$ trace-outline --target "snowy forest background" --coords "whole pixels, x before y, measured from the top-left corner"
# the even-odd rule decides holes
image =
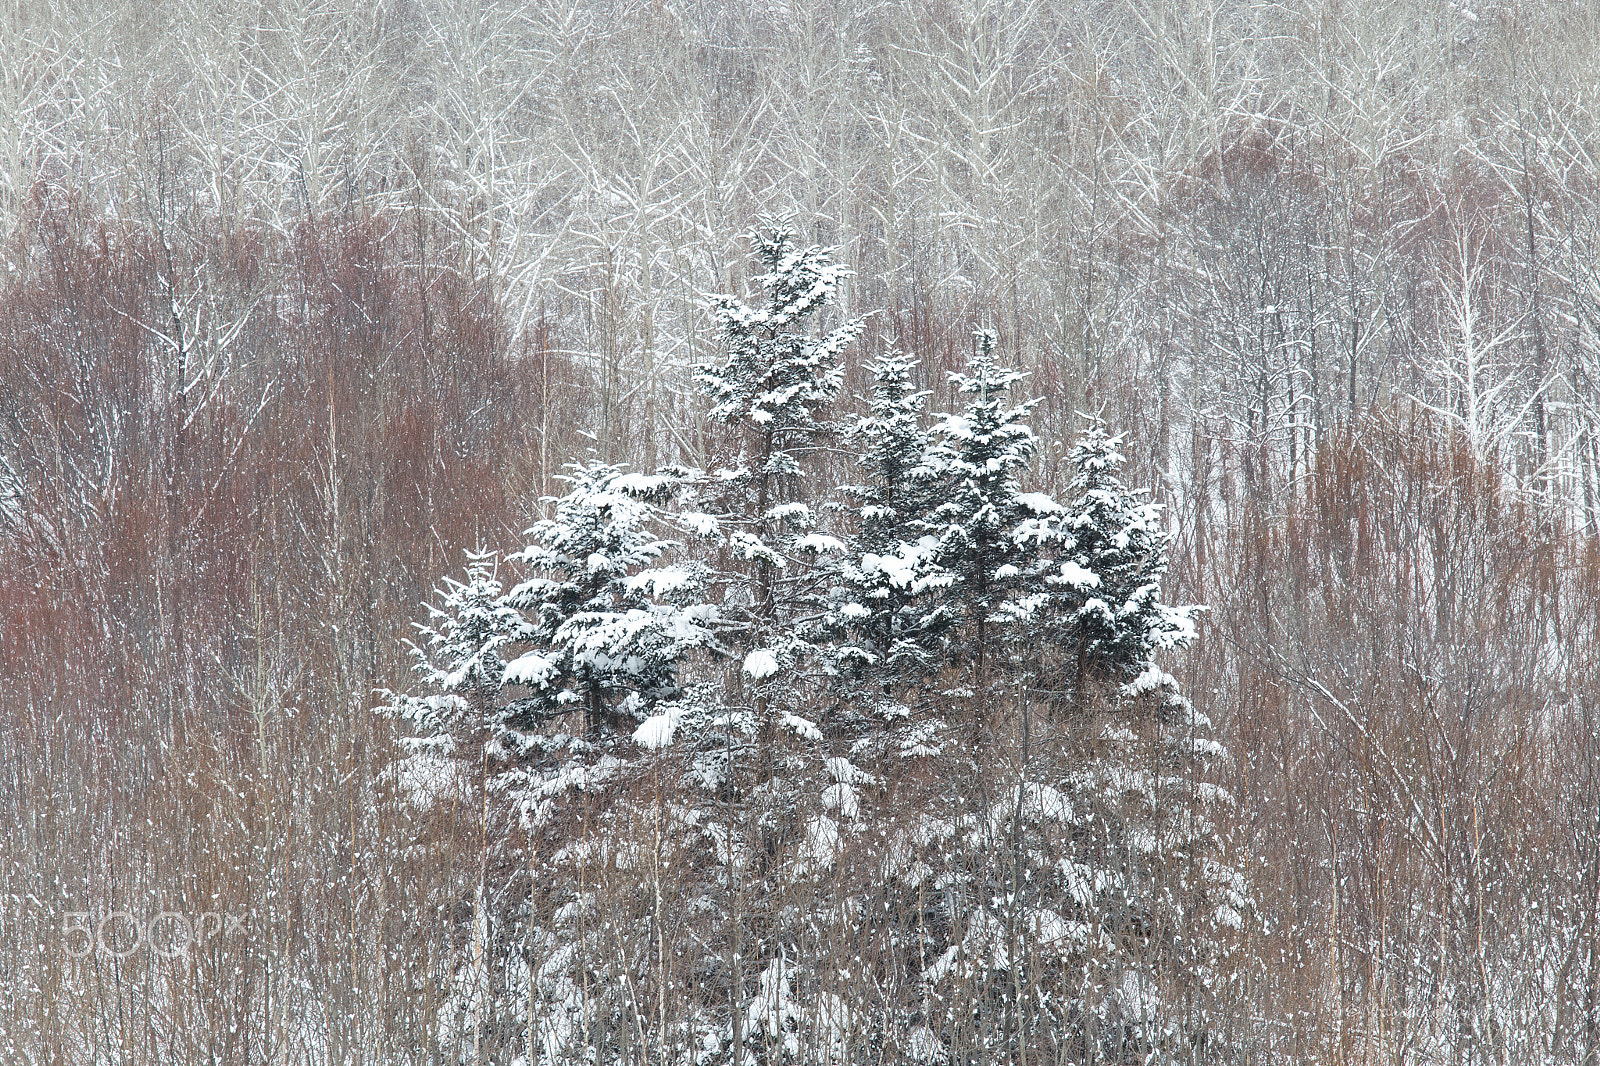
[[[1600,188],[1600,19],[1577,4],[1384,3],[607,4],[406,2],[74,4],[13,0],[0,7],[0,822],[0,1058],[24,1063],[511,1062],[534,1040],[534,1061],[1242,1061],[1592,1064],[1600,1060],[1600,743],[1595,731],[1600,615]],[[538,812],[489,787],[499,754],[483,730],[454,740],[449,781],[419,787],[411,758],[440,725],[394,711],[429,690],[408,645],[476,550],[492,551],[506,590],[573,461],[676,474],[622,494],[691,572],[762,585],[759,550],[731,563],[684,517],[721,510],[721,530],[778,538],[746,496],[689,505],[758,435],[759,420],[728,419],[695,371],[728,358],[717,294],[761,304],[749,235],[770,214],[853,270],[809,336],[857,322],[828,411],[841,428],[870,413],[875,373],[901,352],[926,432],[969,409],[975,331],[990,330],[1032,441],[1015,470],[1020,492],[1070,508],[1095,419],[1121,438],[1120,481],[1163,509],[1166,605],[1204,604],[1193,643],[1159,652],[1216,755],[1167,759],[1178,720],[1110,676],[1051,687],[1028,639],[982,635],[969,603],[935,661],[872,683],[881,722],[831,726],[805,707],[840,706],[839,628],[773,661],[805,682],[769,691],[760,635],[818,618],[802,595],[732,631],[686,640],[682,680],[704,699],[678,716],[607,689],[655,742],[614,724],[585,759],[621,769]],[[783,487],[841,547],[861,528],[861,439],[822,433]],[[1069,817],[1085,768],[1140,768],[1178,783],[1094,820]],[[744,778],[696,783],[696,737],[733,736],[736,702],[753,716]],[[934,714],[952,734],[945,744],[833,750]],[[174,952],[166,914],[216,915],[213,934]],[[1009,579],[1077,576],[1058,555],[1032,555]],[[1140,816],[1156,843],[1128,861]]]

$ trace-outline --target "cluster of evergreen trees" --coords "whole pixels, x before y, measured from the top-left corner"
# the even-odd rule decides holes
[[[696,377],[730,443],[724,466],[639,473],[600,463],[578,465],[521,552],[471,556],[465,581],[448,583],[416,650],[425,691],[395,699],[416,733],[403,774],[437,805],[443,796],[480,807],[484,830],[504,843],[474,905],[472,958],[445,1041],[495,1042],[550,1062],[621,1061],[651,1048],[665,1062],[1026,1060],[1036,1050],[1079,1062],[1208,1060],[1228,1043],[1207,1020],[1227,981],[1226,944],[1249,908],[1208,812],[1229,797],[1203,781],[1205,763],[1220,751],[1157,654],[1193,640],[1195,609],[1162,602],[1169,541],[1155,507],[1119,481],[1119,439],[1094,426],[1075,442],[1068,499],[1024,490],[1037,442],[994,333],[982,330],[958,386],[964,409],[930,417],[911,359],[894,354],[873,365],[870,413],[844,426],[832,416],[859,321],[816,328],[849,271],[770,218],[752,234],[763,300],[715,304],[727,354]],[[859,453],[860,484],[828,487],[807,477],[822,450],[843,445]],[[879,938],[891,946],[866,979],[848,947]]]

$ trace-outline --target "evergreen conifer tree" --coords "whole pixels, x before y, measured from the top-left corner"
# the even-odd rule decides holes
[[[1161,580],[1168,565],[1171,537],[1161,526],[1159,508],[1122,484],[1117,472],[1125,459],[1120,452],[1121,440],[1095,425],[1080,436],[1069,457],[1075,471],[1065,512],[1059,516],[1059,552],[1045,578],[1048,587],[1045,632],[1062,651],[1061,657],[1069,666],[1074,700],[1081,705],[1099,684],[1127,685],[1148,672],[1155,652],[1183,645],[1195,639],[1194,608],[1167,605],[1161,600]]]
[[[492,727],[506,670],[505,652],[533,639],[534,631],[521,614],[505,602],[494,552],[468,552],[465,582],[446,577],[438,605],[428,604],[429,622],[416,626],[423,641],[409,643],[417,672],[427,695],[396,697],[398,712],[411,723],[426,750],[454,749],[458,742]]]
[[[961,642],[971,660],[973,678],[980,689],[988,680],[997,626],[1005,604],[1026,589],[1040,538],[1050,536],[1050,519],[1060,508],[1047,494],[1022,492],[1021,477],[1031,462],[1038,442],[1027,420],[1038,400],[1012,404],[1006,394],[1026,374],[1001,367],[996,356],[997,336],[992,330],[979,330],[968,372],[951,375],[961,393],[970,398],[964,413],[943,415],[935,430],[937,443],[928,451],[919,476],[934,487],[941,502],[931,512],[927,525],[937,540],[935,559],[951,575],[946,599],[967,629],[968,639]]]
[[[658,504],[679,486],[676,476],[633,474],[614,466],[588,463],[566,476],[570,491],[551,502],[555,516],[530,528],[531,544],[506,559],[534,572],[504,593],[487,554],[471,555],[466,582],[451,582],[432,623],[422,629],[428,646],[417,648],[419,673],[429,694],[399,698],[400,711],[416,725],[425,746],[443,733],[479,732],[493,754],[488,768],[498,788],[537,806],[588,763],[626,741],[659,704],[680,694],[680,662],[691,649],[714,646],[715,610],[700,603],[703,574],[688,565],[658,565],[672,543],[657,536]],[[476,762],[477,752],[462,751],[460,757]]]
[[[931,437],[921,424],[927,392],[913,390],[910,376],[916,362],[893,353],[868,368],[875,378],[870,409],[848,431],[848,439],[862,449],[858,464],[868,478],[861,484],[840,487],[851,519],[847,549],[836,562],[836,581],[824,627],[833,638],[832,659],[838,677],[829,707],[830,730],[856,739],[892,726],[902,752],[934,750],[940,722],[925,715],[911,721],[913,689],[937,675],[945,655],[943,641],[955,614],[937,599],[953,578],[937,562],[938,539],[928,532],[927,517],[936,504],[927,457]]]
[[[1015,782],[952,829],[969,850],[996,856],[994,863],[949,872],[975,902],[926,976],[933,985],[963,974],[980,1013],[990,1011],[992,1051],[1011,1053],[1028,1040],[1026,1029],[1042,1020],[1055,1048],[1069,1047],[1076,1060],[1120,1063],[1212,1060],[1223,1051],[1204,1021],[1228,942],[1249,907],[1240,874],[1226,863],[1216,827],[1229,796],[1205,782],[1204,767],[1220,750],[1208,735],[1210,723],[1197,713],[1155,656],[1194,639],[1193,608],[1167,606],[1160,596],[1171,540],[1159,525],[1159,510],[1118,481],[1119,442],[1096,427],[1083,435],[1070,455],[1077,471],[1067,506],[1039,497],[1013,513],[1011,544],[1026,554],[1006,557],[1018,570],[993,614],[1042,652],[1012,676],[1012,719],[1022,734]],[[1065,660],[1071,702],[1041,701],[1054,748],[1030,748],[1028,711],[1056,659]]]
[[[869,367],[875,378],[871,408],[849,431],[849,438],[863,448],[858,464],[870,477],[864,484],[841,486],[854,521],[847,554],[840,560],[841,594],[830,619],[835,628],[849,631],[852,637],[839,650],[844,665],[871,665],[879,677],[898,677],[930,669],[939,653],[937,637],[950,621],[950,612],[925,603],[929,591],[948,584],[948,576],[937,564],[937,540],[928,534],[928,516],[935,506],[934,483],[926,463],[931,437],[920,425],[927,392],[912,391],[908,376],[915,362],[893,355]]]
[[[631,474],[616,466],[586,465],[567,476],[571,491],[555,502],[555,516],[531,527],[532,543],[507,559],[536,571],[507,594],[505,602],[523,613],[531,628],[533,648],[508,666],[506,680],[532,690],[506,707],[505,722],[514,727],[535,728],[578,707],[584,712],[584,736],[629,735],[654,704],[679,693],[679,662],[688,650],[715,642],[705,625],[711,614],[698,603],[703,574],[684,564],[656,566],[673,543],[656,535],[656,502],[671,494],[678,481],[673,476]]]
[[[728,297],[716,306],[729,354],[698,374],[738,452],[724,470],[643,476],[596,463],[574,469],[567,492],[506,564],[528,571],[504,592],[491,555],[472,556],[465,581],[450,582],[418,648],[427,695],[401,699],[428,755],[483,769],[483,817],[548,837],[536,850],[552,903],[500,957],[527,950],[523,1016],[552,1061],[624,1062],[646,1037],[700,1063],[854,1061],[857,1056],[1134,1063],[1218,1060],[1220,1041],[1204,1021],[1230,937],[1248,908],[1241,877],[1226,862],[1216,825],[1227,796],[1204,782],[1204,766],[1219,750],[1158,656],[1194,638],[1193,609],[1165,605],[1160,592],[1171,542],[1153,506],[1119,481],[1119,441],[1094,428],[1075,445],[1071,502],[1024,490],[1036,443],[1028,419],[1035,402],[1007,396],[1023,375],[999,366],[994,333],[981,331],[968,370],[953,377],[967,404],[926,431],[911,361],[892,355],[875,365],[872,409],[850,429],[865,476],[830,510],[804,477],[832,429],[827,413],[840,385],[838,353],[860,327],[809,328],[847,272],[771,221],[754,235],[766,302],[755,309]],[[863,936],[889,946],[881,1001],[854,1002],[830,987],[843,949]],[[730,551],[716,607],[706,604],[707,571],[670,560],[676,545],[659,532],[672,519]],[[938,718],[954,677],[975,678],[971,746],[947,745]],[[695,994],[672,984],[673,951],[693,952]],[[600,895],[585,863],[598,854],[621,879]],[[570,789],[605,800],[582,805],[582,819],[555,817]],[[683,930],[668,924],[668,877],[681,895]],[[637,1008],[643,981],[654,981],[655,1023]],[[502,930],[513,907],[480,894],[475,913],[498,910]],[[687,667],[694,649],[712,649],[708,670]],[[804,738],[779,750],[780,725]],[[597,1030],[629,1037],[595,1044]],[[649,870],[642,895],[630,878]]]
[[[752,694],[758,753],[757,781],[769,776],[777,725],[782,721],[801,734],[816,734],[815,725],[794,713],[795,666],[810,655],[810,645],[791,623],[798,608],[815,605],[807,575],[819,554],[844,547],[836,538],[817,532],[816,501],[805,485],[804,462],[835,429],[827,415],[844,378],[838,356],[862,330],[858,319],[815,333],[812,320],[837,300],[840,282],[853,272],[835,263],[828,249],[801,246],[789,219],[764,218],[750,237],[761,272],[756,278],[765,300],[753,307],[730,295],[720,298],[713,309],[727,347],[724,359],[697,367],[696,382],[713,403],[712,419],[732,428],[739,452],[732,466],[718,471],[709,479],[722,492],[728,546],[743,569],[723,602],[743,638],[743,677]]]

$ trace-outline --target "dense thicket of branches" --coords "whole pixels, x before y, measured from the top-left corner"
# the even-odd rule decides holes
[[[868,407],[873,365],[897,348],[920,358],[905,387],[948,412],[974,327],[987,326],[1037,397],[1032,483],[1064,497],[1068,451],[1090,412],[1126,433],[1127,482],[1150,487],[1177,535],[1168,596],[1215,609],[1176,672],[1230,754],[1215,772],[1238,802],[1227,839],[1248,864],[1260,921],[1244,929],[1225,1018],[1255,1055],[1304,1061],[1595,1062],[1600,1050],[1600,790],[1593,638],[1600,612],[1596,152],[1600,23],[1572,4],[1103,3],[674,5],[305,1],[262,5],[14,2],[0,10],[0,604],[0,907],[0,1053],[36,1062],[122,1061],[431,1060],[469,957],[489,849],[481,807],[419,813],[395,787],[392,725],[369,708],[410,681],[403,642],[429,593],[472,547],[517,544],[568,460],[709,466],[739,444],[695,391],[692,370],[721,351],[705,296],[748,289],[740,235],[762,211],[785,210],[854,269],[839,321],[867,316],[840,390],[841,419]],[[242,917],[182,959],[90,950],[75,923],[168,910]],[[861,481],[853,446],[838,440],[814,460],[832,484]],[[597,870],[597,892],[637,890],[637,875]],[[112,949],[132,940],[121,918],[104,927]]]

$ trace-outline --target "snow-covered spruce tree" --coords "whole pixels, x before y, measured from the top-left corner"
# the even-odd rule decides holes
[[[609,562],[630,554],[608,541],[626,508],[596,506],[597,486],[583,486],[558,506],[555,520],[535,528],[536,544],[510,559],[539,569],[503,598],[535,632],[504,668],[496,744],[510,755],[501,794],[520,803],[524,821],[546,826],[543,867],[564,886],[536,923],[532,1015],[550,1061],[633,1062],[644,1037],[641,994],[653,999],[648,1022],[675,1062],[777,1064],[818,1031],[838,1029],[841,1002],[815,989],[828,960],[804,948],[817,916],[792,904],[800,894],[826,893],[844,822],[857,815],[854,789],[868,777],[834,757],[805,707],[827,662],[815,644],[827,569],[817,561],[844,545],[816,529],[820,508],[804,474],[835,428],[826,413],[840,386],[839,350],[860,330],[855,322],[818,334],[813,324],[848,273],[820,249],[799,247],[786,223],[767,221],[753,236],[765,302],[754,308],[727,297],[714,308],[729,349],[725,359],[697,370],[734,448],[719,471],[672,480],[695,485],[701,509],[677,515],[685,527],[727,549],[715,581],[721,613],[682,604],[685,620],[726,640],[688,693],[672,693],[681,678],[634,668],[619,678],[612,654],[585,663],[580,654],[591,635],[617,632],[616,610],[589,606],[598,597],[620,604]],[[581,839],[551,811],[567,787],[605,790],[605,802],[585,804]],[[660,540],[648,536],[633,548],[657,572]],[[662,909],[674,894],[685,903],[683,914]],[[649,571],[634,570],[622,586],[633,589]],[[647,591],[666,596],[661,578],[652,577]]]
[[[505,560],[534,573],[504,592],[492,553],[470,553],[466,582],[450,580],[430,623],[419,628],[426,641],[412,646],[426,695],[399,697],[398,707],[425,737],[452,728],[486,730],[489,741],[508,746],[502,755],[514,762],[530,736],[554,721],[570,722],[562,737],[580,745],[606,744],[628,737],[658,702],[679,693],[679,662],[691,648],[714,646],[717,640],[705,624],[715,620],[715,610],[699,603],[704,572],[687,564],[656,565],[673,543],[657,536],[657,503],[678,487],[676,476],[630,474],[620,467],[592,463],[573,467],[566,495],[548,500],[556,514],[527,530],[532,542]]]
[[[417,626],[421,640],[410,642],[421,694],[391,695],[394,713],[409,723],[412,734],[401,739],[407,753],[395,769],[395,781],[427,820],[506,825],[506,820],[493,784],[486,753],[501,750],[494,739],[508,656],[532,637],[532,626],[505,601],[494,552],[468,552],[465,581],[446,578],[437,604],[428,604],[429,621]],[[498,877],[479,876],[456,884],[454,897],[432,901],[444,912],[470,916],[451,937],[469,945],[455,964],[437,1034],[443,1047],[486,1046],[493,1052],[513,1047],[515,1010],[504,994],[504,952],[493,951],[492,936],[510,926],[494,920],[495,909],[507,914],[512,901],[502,896]],[[498,859],[481,867],[500,869]]]
[[[836,608],[838,619],[857,638],[840,649],[843,662],[855,657],[878,667],[877,674],[897,678],[933,668],[941,651],[936,640],[950,620],[950,611],[922,603],[928,590],[950,584],[951,576],[936,565],[938,541],[928,533],[927,517],[936,505],[934,475],[926,464],[931,438],[921,424],[927,391],[912,391],[909,375],[916,362],[894,355],[868,367],[875,379],[870,411],[851,428],[847,437],[863,449],[858,464],[870,477],[864,484],[844,486],[839,490],[850,503],[855,524],[840,571],[847,594]]]
[[[1167,569],[1172,538],[1161,526],[1159,509],[1118,479],[1121,440],[1094,426],[1081,435],[1070,454],[1075,474],[1045,577],[1044,606],[1027,614],[1044,647],[1053,649],[1070,687],[1069,720],[1087,743],[1087,758],[1056,782],[1075,820],[1062,860],[1077,872],[1071,886],[1100,943],[1084,955],[1096,989],[1081,1005],[1082,1040],[1108,1059],[1147,1062],[1215,1062],[1227,1058],[1226,1037],[1211,1028],[1212,1006],[1224,987],[1229,946],[1250,908],[1242,875],[1226,861],[1217,824],[1233,798],[1205,780],[1206,765],[1223,751],[1210,736],[1211,723],[1194,709],[1157,657],[1194,641],[1197,608],[1164,604],[1160,582]]]
[[[1195,638],[1194,609],[1162,603],[1160,583],[1168,565],[1171,537],[1161,525],[1160,508],[1124,486],[1116,474],[1124,459],[1119,450],[1122,441],[1095,425],[1081,435],[1069,456],[1075,472],[1069,489],[1071,499],[1059,520],[1059,554],[1045,580],[1049,592],[1037,619],[1052,642],[1060,644],[1073,700],[1081,706],[1099,685],[1125,685],[1150,671],[1156,652],[1188,644]],[[1138,684],[1176,690],[1169,678],[1158,682],[1152,674]],[[1175,698],[1171,708],[1181,711],[1185,704]]]
[[[425,750],[452,752],[456,743],[487,727],[497,703],[507,667],[501,650],[528,642],[534,633],[519,612],[504,602],[496,553],[481,550],[468,552],[465,582],[446,577],[437,606],[429,604],[430,622],[417,626],[423,644],[410,644],[426,696],[401,698],[400,708],[426,741]]]
[[[888,744],[901,752],[936,752],[941,722],[937,715],[913,715],[913,707],[943,667],[945,636],[956,616],[938,597],[954,578],[938,564],[938,539],[928,532],[928,516],[936,505],[936,481],[926,462],[931,439],[922,422],[927,392],[913,390],[910,377],[915,361],[893,353],[868,368],[875,379],[870,409],[847,432],[847,440],[861,449],[858,465],[866,476],[864,483],[840,487],[850,522],[846,551],[835,561],[834,583],[823,628],[831,636],[830,659],[836,676],[827,705],[825,731],[870,747]]]
[[[643,724],[661,719],[660,708],[681,695],[680,667],[690,650],[716,646],[714,609],[700,602],[701,572],[663,559],[673,543],[659,537],[660,504],[682,481],[677,476],[630,474],[618,467],[593,464],[573,468],[567,494],[551,501],[555,515],[529,529],[530,543],[506,562],[532,572],[504,593],[487,554],[471,555],[467,581],[451,583],[416,649],[423,693],[395,698],[396,708],[417,730],[399,775],[421,801],[472,812],[485,848],[465,938],[471,945],[456,976],[453,1010],[441,1022],[441,1040],[499,1054],[525,1046],[529,1022],[555,1044],[571,1039],[573,988],[602,979],[608,950],[584,924],[595,903],[586,897],[567,899],[573,841],[568,800],[628,787],[645,752],[633,739]],[[528,914],[529,886],[509,873],[542,856],[546,894],[564,905],[547,914]],[[603,994],[585,998],[582,1032],[600,1034],[621,1007]],[[513,854],[526,841],[532,854]]]
[[[967,450],[960,470],[979,537],[949,521],[943,543],[981,545],[965,563],[952,550],[946,563],[990,598],[957,585],[965,615],[956,642],[977,646],[980,627],[1006,635],[1012,654],[991,659],[982,740],[970,762],[967,814],[926,817],[900,827],[889,850],[899,907],[915,913],[924,995],[915,1012],[925,1023],[911,1034],[960,1061],[1058,1060],[1128,1063],[1220,1061],[1227,1051],[1208,1025],[1208,1006],[1221,984],[1228,942],[1247,907],[1241,877],[1225,863],[1216,820],[1229,798],[1203,780],[1204,765],[1219,749],[1156,655],[1193,639],[1192,610],[1162,605],[1159,586],[1171,540],[1160,529],[1157,511],[1115,481],[1116,443],[1095,430],[1072,453],[1079,470],[1070,504],[1019,491],[1027,443]],[[996,435],[989,426],[1023,426],[1021,414],[1002,418],[975,405],[968,419],[947,434],[947,455],[968,440],[1032,441],[1014,428]],[[1009,483],[985,483],[981,474],[998,468],[1014,471]],[[1057,674],[1066,674],[1070,699],[1049,690]],[[1086,668],[1077,670],[1078,650],[1087,641]],[[942,897],[942,906],[929,912],[928,893]],[[960,515],[948,503],[935,514]]]
[[[531,648],[507,666],[505,683],[524,686],[526,694],[507,703],[499,720],[508,730],[533,731],[579,708],[582,712],[581,737],[593,743],[629,737],[659,702],[679,694],[679,662],[690,649],[717,644],[706,624],[716,613],[700,603],[704,572],[685,564],[657,565],[673,543],[658,537],[656,502],[670,496],[681,481],[674,475],[629,473],[616,466],[586,465],[566,477],[572,489],[555,503],[555,516],[531,527],[532,544],[507,558],[535,571],[506,594],[505,602],[522,613],[531,629]]]
[[[958,615],[964,638],[953,645],[970,667],[975,690],[987,686],[996,651],[998,613],[1006,603],[1027,591],[1040,541],[1053,535],[1051,520],[1060,508],[1047,494],[1022,492],[1021,478],[1030,465],[1038,442],[1027,420],[1038,400],[1010,403],[1008,389],[1027,375],[1001,367],[996,356],[997,336],[992,330],[979,330],[967,372],[951,375],[961,393],[970,398],[963,413],[944,415],[935,428],[936,443],[927,452],[918,477],[936,491],[940,501],[926,520],[928,529],[936,539],[935,562],[950,575],[945,600]],[[975,707],[983,706],[987,695],[979,691]]]
[[[789,219],[764,218],[750,237],[761,273],[755,278],[766,298],[754,307],[731,295],[720,298],[713,309],[727,347],[724,359],[697,367],[696,381],[712,403],[712,420],[730,427],[737,453],[730,465],[709,477],[737,570],[725,584],[724,607],[728,626],[739,633],[757,751],[755,784],[770,777],[778,726],[783,723],[804,735],[815,735],[815,725],[795,713],[796,669],[813,651],[796,624],[798,611],[817,608],[815,563],[818,553],[843,547],[835,538],[817,533],[816,493],[805,484],[805,463],[835,430],[827,414],[842,384],[840,354],[859,334],[863,323],[853,320],[818,333],[811,323],[837,298],[839,284],[853,272],[833,262],[830,250],[801,246]]]

